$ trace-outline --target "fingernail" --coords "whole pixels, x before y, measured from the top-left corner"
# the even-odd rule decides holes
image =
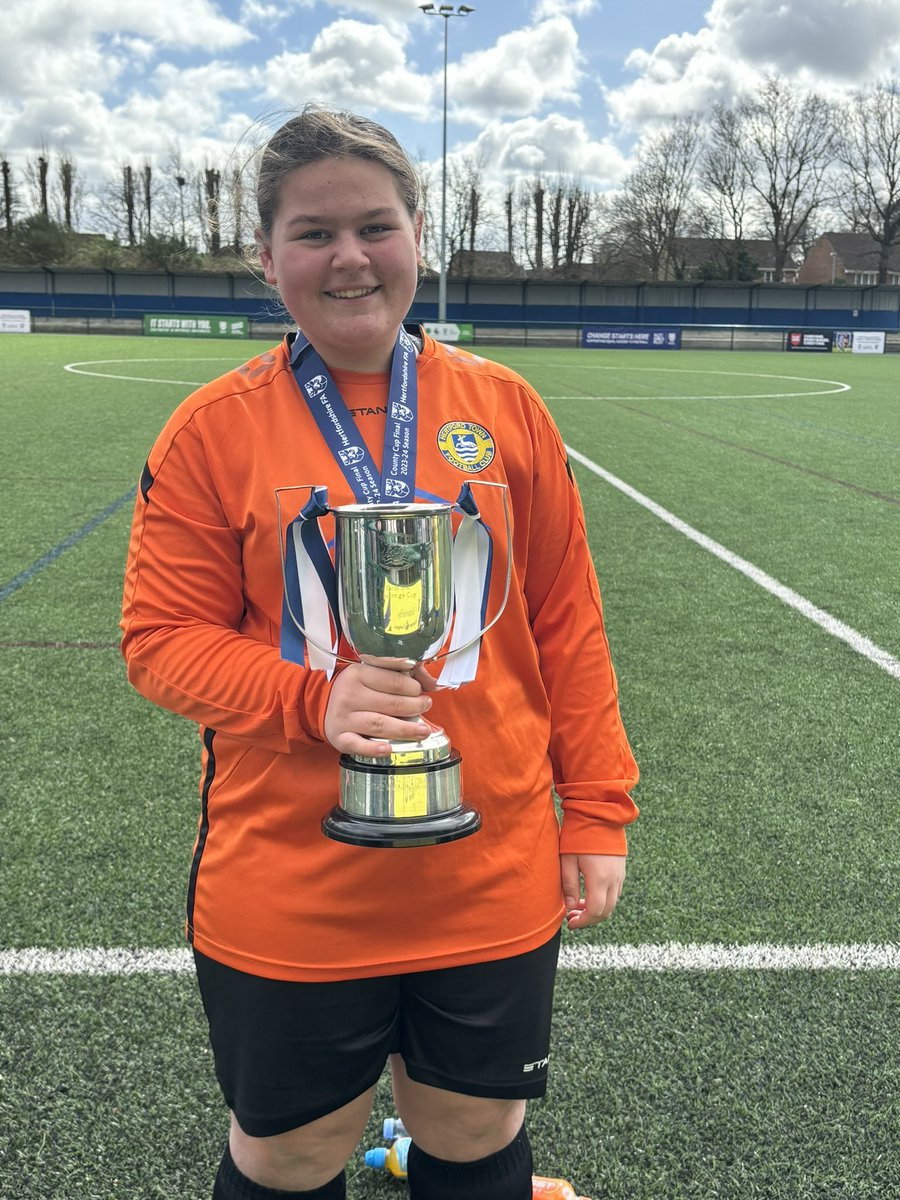
[[[576,904],[576,899],[567,895],[565,898],[565,902],[567,909],[571,910],[575,908]]]

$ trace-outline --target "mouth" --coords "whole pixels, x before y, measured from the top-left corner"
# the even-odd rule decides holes
[[[362,298],[373,294],[379,289],[377,286],[350,289],[325,291],[327,296],[341,300],[350,300]]]

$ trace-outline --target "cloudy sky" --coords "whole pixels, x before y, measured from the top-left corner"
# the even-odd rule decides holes
[[[82,174],[92,178],[115,172],[124,160],[162,167],[176,144],[188,165],[220,162],[255,122],[311,99],[351,108],[380,119],[424,162],[440,160],[444,31],[449,37],[449,145],[451,153],[472,154],[500,175],[540,171],[576,174],[597,186],[614,186],[628,167],[637,137],[674,114],[701,111],[716,100],[732,98],[769,70],[827,91],[857,86],[900,69],[900,0],[475,0],[472,14],[447,21],[423,14],[413,0],[55,0],[4,1],[0,64],[0,154],[18,166],[41,151],[69,152]]]

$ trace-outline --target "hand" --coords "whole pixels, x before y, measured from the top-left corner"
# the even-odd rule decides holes
[[[335,677],[326,709],[323,730],[327,741],[339,751],[357,756],[382,757],[390,755],[390,744],[385,739],[415,739],[427,736],[430,726],[424,722],[403,718],[418,718],[430,708],[433,700],[425,693],[435,691],[437,686],[423,666],[403,659],[365,657],[363,661],[349,665]]]
[[[561,882],[567,911],[566,918],[567,928],[575,930],[585,928],[605,920],[612,914],[621,893],[624,882],[626,861],[625,856],[560,854]],[[581,883],[584,879],[584,898],[581,897]]]

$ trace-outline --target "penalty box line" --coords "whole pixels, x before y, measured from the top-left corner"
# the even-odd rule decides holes
[[[666,943],[610,946],[563,946],[558,963],[562,970],[602,972],[619,971],[671,972],[756,971],[868,971],[900,969],[900,943],[809,944],[801,945],[760,943],[736,944],[670,942]],[[45,976],[117,976],[194,974],[193,958],[190,949],[78,948],[58,950],[35,947],[0,951],[0,977]]]
[[[833,636],[843,641],[854,650],[896,679],[900,680],[900,661],[859,632],[811,602],[767,573],[694,528],[637,490],[571,447],[566,446],[569,456],[678,531]]]

